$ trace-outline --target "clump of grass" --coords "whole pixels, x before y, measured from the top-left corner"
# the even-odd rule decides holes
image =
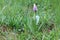
[[[26,0],[22,1],[23,0],[0,0],[0,5],[1,3],[0,8],[0,24],[2,28],[0,29],[4,29],[4,32],[2,33],[3,35],[6,29],[6,32],[10,32],[8,35],[9,36],[10,36],[9,38],[8,36],[8,40],[10,37],[12,36],[9,35],[14,35],[15,34],[10,34],[11,32],[11,31],[17,34],[18,34],[18,40],[56,40],[54,39],[58,40],[59,38],[58,34],[59,36],[59,31],[60,30],[56,31],[58,28],[55,29],[55,27],[56,25],[54,24],[58,24],[54,22],[60,22],[56,20],[59,20],[58,14],[59,16],[59,11],[58,11],[60,8],[58,7],[57,9],[57,7],[59,3],[57,0],[44,0],[46,1],[42,0],[35,1],[33,0],[28,0],[30,1]],[[38,10],[36,12],[36,9],[34,13],[33,9],[33,4],[36,3],[38,4],[36,5]],[[36,21],[37,17],[35,20],[35,17],[32,16],[36,15],[34,16],[38,15],[38,21],[39,20],[37,24],[36,26]],[[58,16],[57,17],[57,18],[54,17]],[[7,36],[6,34],[5,36]],[[58,15],[55,15],[56,14]],[[8,30],[10,31],[7,31]],[[16,37],[17,39],[17,36]]]

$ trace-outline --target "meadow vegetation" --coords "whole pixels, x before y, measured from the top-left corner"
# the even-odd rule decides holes
[[[59,18],[60,14],[60,1],[59,3],[60,0],[0,0],[0,40],[60,40],[60,16]],[[38,10],[35,12],[33,10],[33,5],[36,4]],[[39,21],[37,25],[36,26],[36,21],[35,16],[38,15],[39,17]]]

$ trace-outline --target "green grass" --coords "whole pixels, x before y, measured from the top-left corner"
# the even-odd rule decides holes
[[[36,0],[38,1],[32,0],[0,0],[0,24],[1,26],[0,27],[5,27],[3,26],[6,25],[7,29],[7,31],[6,32],[2,32],[2,29],[4,28],[0,29],[1,30],[0,33],[1,34],[0,37],[2,37],[0,39],[0,40],[4,40],[5,39],[1,39],[2,38],[4,37],[7,38],[6,40],[34,40],[32,39],[37,40],[60,40],[60,33],[59,35],[60,31],[60,16],[59,18],[60,14],[60,5],[59,0]],[[41,16],[40,17],[39,23],[40,24],[36,25],[36,20],[33,18],[34,14],[37,15]],[[34,11],[32,10],[33,8],[33,4],[36,3],[38,8],[38,10],[35,14]],[[49,31],[49,28],[52,27],[51,29],[53,30]],[[20,31],[18,30],[21,29]],[[16,34],[11,34],[14,33]],[[12,29],[13,27],[13,31]],[[10,28],[10,32],[9,30]],[[15,39],[14,37],[15,35]],[[13,36],[10,36],[11,35]],[[10,37],[7,37],[8,36]]]

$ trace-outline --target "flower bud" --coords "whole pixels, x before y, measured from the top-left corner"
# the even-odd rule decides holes
[[[37,11],[37,7],[35,3],[33,6],[33,11],[36,12]]]

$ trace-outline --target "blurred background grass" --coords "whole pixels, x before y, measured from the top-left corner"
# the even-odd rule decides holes
[[[60,33],[59,35],[60,31],[60,20],[59,22],[60,18],[59,15],[60,17],[60,0],[36,0],[38,1],[34,0],[0,0],[0,27],[4,27],[0,29],[0,31],[1,35],[0,40],[3,40],[4,36],[6,40],[53,40],[60,40]],[[32,10],[33,8],[33,4],[36,3],[38,8],[38,12],[37,10],[36,15],[39,15],[40,17],[39,23],[37,26],[36,23],[35,21],[37,20],[34,20],[33,15],[34,17],[34,11]],[[6,32],[4,32],[2,31],[5,26],[6,28],[5,27]],[[13,37],[9,35],[17,36],[15,37],[14,38],[14,39],[13,38]],[[51,31],[48,30],[51,28]],[[9,30],[10,28],[10,32]]]

